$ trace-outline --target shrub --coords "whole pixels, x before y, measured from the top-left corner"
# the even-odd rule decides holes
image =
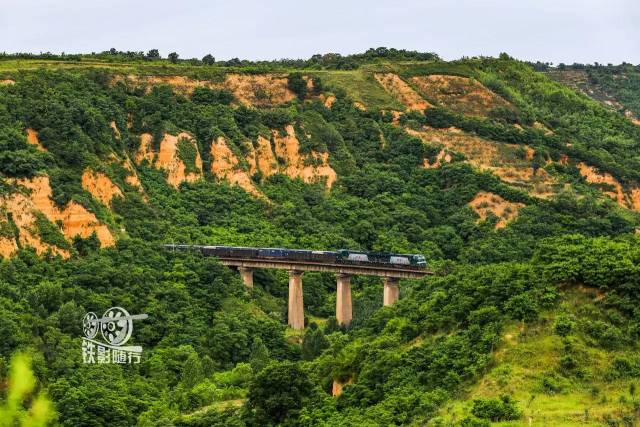
[[[307,83],[300,73],[291,73],[288,78],[288,88],[297,95],[299,99],[303,100],[307,94]]]
[[[194,144],[189,140],[185,138],[181,138],[177,144],[178,156],[180,160],[182,160],[185,166],[185,174],[200,172],[199,171],[196,165],[197,154],[197,150]]]
[[[503,395],[498,399],[494,398],[484,399],[476,399],[473,401],[472,414],[478,418],[491,420],[492,422],[514,420],[520,418],[522,414],[521,410],[517,406],[516,402],[509,396]]]
[[[556,334],[562,337],[568,336],[571,332],[575,324],[571,319],[564,315],[559,315],[554,324],[554,330]]]
[[[461,427],[488,427],[490,426],[490,422],[486,420],[481,419],[471,416],[470,416],[463,419],[460,424]]]
[[[192,102],[199,104],[221,104],[228,105],[232,103],[235,98],[232,92],[222,89],[212,89],[203,87],[194,89],[192,96]]]

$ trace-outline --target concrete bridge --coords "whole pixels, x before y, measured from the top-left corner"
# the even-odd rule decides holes
[[[339,324],[347,326],[351,323],[352,317],[351,276],[357,275],[380,276],[384,279],[383,302],[384,306],[389,306],[395,303],[399,297],[399,279],[420,279],[432,273],[424,269],[413,268],[409,266],[389,265],[385,266],[380,264],[364,265],[344,264],[302,260],[280,259],[269,259],[250,257],[217,255],[216,256],[221,264],[237,268],[246,287],[253,288],[253,273],[255,269],[265,268],[270,269],[281,269],[289,271],[288,324],[294,329],[300,330],[304,328],[304,313],[302,279],[304,272],[309,271],[332,273],[336,274],[337,287],[336,300],[336,318]],[[203,255],[207,256],[206,251],[202,251]],[[197,246],[192,248],[197,250]]]

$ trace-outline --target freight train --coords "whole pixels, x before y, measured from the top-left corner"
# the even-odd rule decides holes
[[[334,264],[367,265],[376,265],[399,268],[426,269],[426,261],[424,255],[414,254],[398,254],[390,253],[357,251],[342,249],[335,251],[320,251],[280,248],[262,248],[194,245],[166,244],[164,248],[171,251],[190,251],[199,252],[206,256],[213,256],[223,258],[246,258],[272,260],[285,260]]]

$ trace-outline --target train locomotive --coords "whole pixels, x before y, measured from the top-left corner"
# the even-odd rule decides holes
[[[415,254],[399,254],[379,252],[370,252],[342,249],[335,251],[324,251],[278,248],[263,248],[216,246],[190,245],[166,244],[164,248],[171,251],[190,251],[199,252],[206,256],[212,256],[226,258],[247,258],[273,260],[284,260],[338,264],[361,265],[379,265],[387,267],[415,269],[426,269],[426,260],[423,255]]]

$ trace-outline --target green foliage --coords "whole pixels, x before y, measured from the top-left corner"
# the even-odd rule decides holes
[[[606,66],[591,66],[587,67],[586,71],[591,82],[603,88],[605,92],[612,95],[637,116],[640,116],[640,70],[629,63],[617,66],[610,65]]]
[[[5,393],[4,398],[0,400],[0,426],[5,427],[17,426],[32,427],[43,427],[50,424],[55,419],[55,411],[50,401],[44,392],[40,392],[35,396],[33,396],[36,386],[36,379],[31,368],[31,359],[25,354],[17,353],[12,357],[8,381],[8,388]],[[22,407],[25,402],[30,402],[30,408]]]
[[[35,220],[34,224],[37,235],[41,238],[42,242],[64,249],[70,249],[70,246],[68,242],[57,225],[50,222],[42,212],[35,212]]]
[[[250,363],[252,368],[255,373],[259,372],[268,364],[270,356],[267,348],[262,341],[260,337],[255,337],[253,340],[250,359]]]
[[[73,247],[80,256],[85,256],[92,252],[94,252],[100,248],[100,241],[95,231],[86,238],[82,238],[80,235],[76,235],[73,239],[72,243]]]
[[[639,218],[593,196],[572,165],[548,167],[549,173],[575,187],[548,200],[538,199],[488,173],[482,173],[455,157],[452,163],[425,170],[424,159],[436,157],[442,147],[425,143],[403,131],[404,126],[458,127],[492,141],[531,145],[538,154],[531,167],[540,167],[564,154],[611,172],[629,186],[637,172],[635,153],[638,134],[616,115],[534,73],[528,66],[506,58],[393,65],[403,77],[434,72],[473,76],[510,101],[516,108],[492,110],[487,118],[469,118],[439,107],[404,115],[399,126],[375,108],[394,102],[375,80],[371,61],[430,60],[436,57],[376,48],[361,57],[323,56],[302,65],[312,68],[353,68],[368,60],[370,65],[354,71],[313,73],[314,88],[330,89],[337,97],[330,109],[309,95],[301,70],[289,74],[289,84],[304,101],[260,109],[235,105],[231,92],[198,87],[188,98],[163,85],[146,90],[112,82],[111,74],[91,70],[23,72],[15,77],[17,84],[0,88],[0,142],[3,146],[2,176],[28,177],[41,172],[48,173],[58,205],[74,199],[122,233],[115,247],[100,249],[97,236],[74,239],[72,248],[46,217],[36,224],[45,241],[74,251],[70,260],[38,256],[27,248],[0,264],[0,356],[6,358],[18,349],[47,348],[34,367],[57,407],[62,425],[108,424],[135,425],[422,425],[436,421],[441,409],[490,370],[508,329],[515,323],[524,330],[554,317],[561,289],[579,285],[599,294],[598,310],[579,316],[560,314],[548,325],[562,338],[563,350],[534,387],[548,395],[569,392],[572,381],[589,381],[593,373],[584,351],[572,347],[573,338],[617,354],[602,375],[613,378],[637,378],[637,360],[624,355],[640,337],[638,288],[639,240],[633,233]],[[354,320],[347,330],[334,319],[335,278],[327,274],[305,274],[305,309],[322,327],[309,326],[301,340],[286,329],[286,272],[262,270],[255,273],[255,288],[248,293],[236,273],[207,257],[157,250],[165,242],[324,249],[354,248],[425,254],[435,275],[424,280],[402,282],[402,299],[392,307],[382,307],[380,279],[359,277],[353,279]],[[249,170],[245,157],[259,135],[270,139],[272,129],[282,133],[287,125],[294,125],[302,154],[326,153],[338,177],[331,190],[280,174],[256,176],[255,183],[269,202],[251,196],[236,186],[206,178],[175,189],[167,185],[164,173],[144,163],[135,169],[144,187],[144,196],[123,184],[126,173],[111,164],[135,155],[140,133],[150,132],[158,143],[164,132],[188,131],[199,142],[205,170],[209,170],[210,142],[221,135],[240,160],[239,168]],[[136,324],[134,343],[144,347],[143,364],[133,366],[85,366],[78,361],[81,318],[89,310],[100,312],[115,304],[150,317]],[[467,205],[480,190],[526,205],[506,228],[495,230],[490,222],[481,222]],[[82,188],[80,177],[86,168],[108,171],[125,191],[125,197],[114,199],[111,211],[97,203]],[[489,421],[517,419],[521,413],[514,400],[483,399],[473,404],[472,416],[463,419],[462,425],[483,426]],[[191,172],[195,167],[195,146],[181,139],[177,153]],[[197,78],[222,79],[225,71],[211,57]],[[24,128],[36,129],[48,154],[25,143]],[[3,214],[2,237],[16,236],[15,222]],[[336,400],[329,395],[334,379],[346,385]],[[553,129],[553,136],[532,127],[536,120]],[[0,189],[5,194],[21,190],[3,180]],[[366,102],[368,112],[355,108],[352,101]],[[115,120],[121,135],[118,140],[109,126]],[[140,60],[159,60],[157,50]],[[108,53],[115,62],[126,52]],[[166,74],[186,65],[180,60]],[[320,161],[309,158],[304,166],[316,165]]]
[[[307,87],[307,83],[300,73],[291,73],[288,77],[288,88],[297,95],[300,100],[304,100],[306,98],[308,90]]]
[[[562,337],[568,336],[572,331],[575,325],[575,324],[571,319],[564,315],[560,315],[556,320],[554,324],[554,330],[556,334]]]
[[[272,363],[260,372],[250,386],[246,407],[248,411],[249,425],[268,426],[292,423],[297,417],[298,412],[312,395],[312,386],[305,373],[298,364],[289,362]]]
[[[491,420],[492,422],[514,420],[520,418],[522,414],[516,403],[510,396],[505,395],[500,397],[500,399],[477,399],[473,401],[472,414],[478,418]]]
[[[189,140],[185,138],[178,139],[177,147],[178,157],[182,160],[185,165],[185,174],[194,173],[200,172],[196,165],[197,153],[197,147]]]
[[[9,125],[0,127],[0,173],[14,177],[19,177],[23,176],[30,177],[45,169],[47,162],[51,160],[50,156],[37,150],[33,145],[28,144],[22,130],[16,126]],[[7,115],[2,114],[2,106],[0,106],[0,119]],[[0,103],[3,95],[0,92]]]
[[[214,89],[203,87],[198,87],[194,89],[191,97],[192,101],[197,104],[221,104],[228,105],[232,103],[235,98],[232,92],[224,89]]]
[[[322,330],[313,324],[305,331],[302,347],[302,357],[306,360],[312,360],[320,355],[323,350],[329,347],[329,343]]]

